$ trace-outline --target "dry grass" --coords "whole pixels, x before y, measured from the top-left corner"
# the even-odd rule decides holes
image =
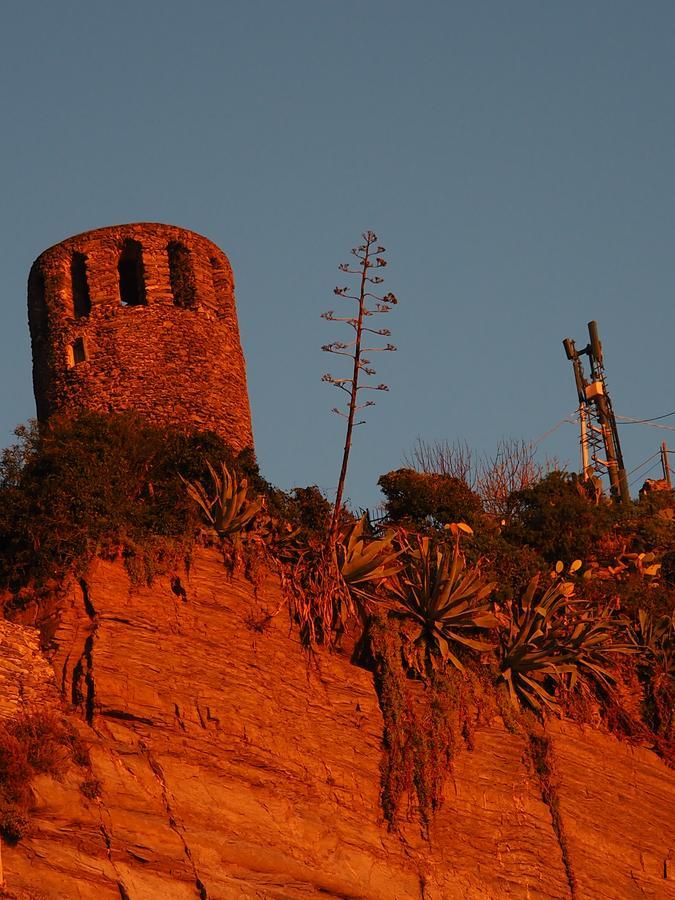
[[[80,765],[89,765],[88,753],[75,734],[65,723],[61,717],[51,713],[35,713],[0,722],[0,836],[8,843],[13,844],[22,838],[28,829],[32,799],[31,782],[37,774],[49,774],[57,777],[65,771],[72,759]]]
[[[308,648],[319,644],[330,645],[342,634],[347,618],[355,613],[355,605],[347,585],[342,577],[332,552],[324,546],[309,546],[299,554],[293,564],[281,568],[282,591],[288,602],[291,615],[299,627],[302,642]]]

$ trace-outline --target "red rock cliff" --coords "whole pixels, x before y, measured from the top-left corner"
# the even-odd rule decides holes
[[[151,588],[133,588],[122,565],[100,562],[54,606],[49,670],[30,627],[0,622],[0,716],[21,705],[54,704],[57,688],[71,707],[71,717],[91,746],[93,772],[102,787],[99,798],[87,799],[78,788],[82,776],[72,769],[59,781],[43,776],[36,781],[32,834],[13,848],[3,847],[5,885],[12,895],[29,898],[307,898],[568,898],[572,871],[578,898],[662,898],[675,896],[675,864],[670,851],[675,793],[671,773],[653,753],[566,723],[553,725],[552,740],[558,770],[560,811],[569,846],[567,872],[551,816],[525,758],[523,740],[496,725],[478,731],[474,751],[460,753],[427,841],[413,820],[393,834],[382,821],[379,802],[382,721],[371,675],[338,653],[322,653],[309,661],[282,611],[262,634],[254,629],[264,610],[275,612],[281,600],[276,586],[267,584],[256,599],[248,582],[226,579],[218,553],[199,552],[187,577],[157,580]]]

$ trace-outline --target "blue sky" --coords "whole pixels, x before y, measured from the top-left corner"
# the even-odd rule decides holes
[[[240,325],[247,362],[257,451],[263,474],[282,487],[317,483],[330,494],[335,488],[343,439],[343,422],[329,411],[339,397],[319,379],[332,363],[319,346],[341,336],[319,313],[335,306],[332,288],[344,280],[336,268],[367,227],[375,230],[388,250],[387,286],[401,301],[387,321],[399,352],[381,356],[378,375],[391,386],[356,434],[348,492],[356,506],[378,504],[377,476],[397,466],[418,438],[460,440],[488,453],[502,436],[535,440],[574,410],[576,391],[560,340],[567,335],[585,344],[587,320],[598,320],[614,407],[619,415],[643,418],[675,411],[672,345],[675,320],[675,6],[669,2],[496,2],[323,2],[193,2],[23,2],[4,2],[0,11],[0,94],[2,102],[0,256],[4,301],[0,308],[0,432],[6,445],[16,424],[34,415],[24,286],[31,262],[43,249],[74,233],[105,225],[141,220],[173,223],[206,234],[228,253],[235,271]],[[634,468],[674,432],[637,425],[621,427],[627,469]],[[577,466],[577,431],[565,423],[540,443],[540,451]]]

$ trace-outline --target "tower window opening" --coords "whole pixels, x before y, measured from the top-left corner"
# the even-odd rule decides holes
[[[68,347],[68,366],[71,368],[85,361],[87,358],[86,350],[83,337],[78,337]]]
[[[134,240],[126,240],[123,246],[118,263],[120,297],[122,305],[127,306],[145,305],[147,302],[146,298],[142,252],[141,244]]]
[[[190,252],[186,246],[178,242],[171,241],[167,246],[171,288],[173,296],[174,305],[183,308],[195,307],[196,291],[195,279]]]
[[[43,272],[35,265],[31,270],[28,283],[28,303],[29,319],[33,339],[38,341],[47,337],[48,321],[45,294],[45,282]]]
[[[76,318],[88,316],[91,310],[91,303],[87,276],[86,259],[86,255],[75,252],[71,259],[71,285],[72,291],[73,313]]]

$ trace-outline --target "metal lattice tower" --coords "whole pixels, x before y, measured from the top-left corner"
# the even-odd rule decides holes
[[[584,479],[600,478],[605,474],[609,476],[611,495],[615,500],[625,503],[631,502],[615,417],[608,391],[601,344],[596,322],[591,320],[588,324],[590,342],[583,350],[577,350],[573,340],[566,338],[563,343],[567,357],[572,361],[579,403],[580,439]],[[586,377],[581,357],[585,355],[590,359],[590,381]]]

